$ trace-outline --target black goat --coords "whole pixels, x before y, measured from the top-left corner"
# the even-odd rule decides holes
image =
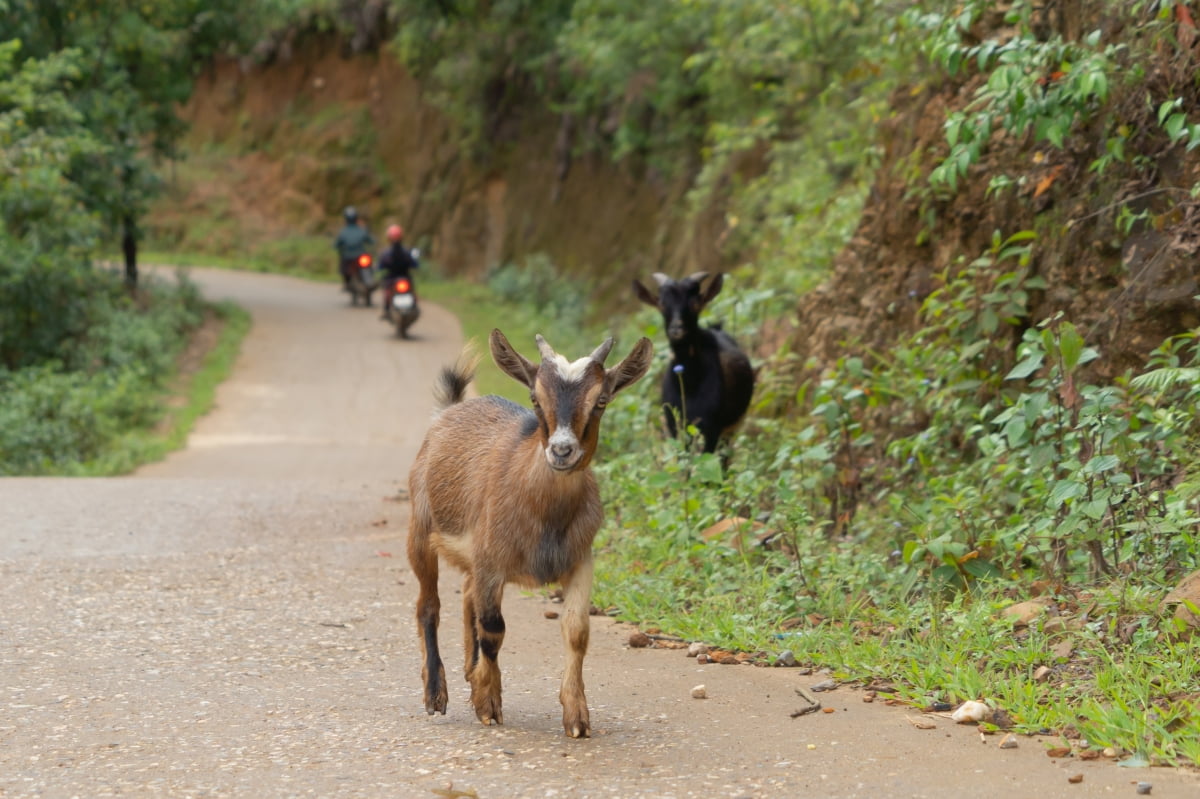
[[[668,431],[672,437],[677,436],[677,420],[697,426],[703,438],[705,452],[714,452],[723,436],[738,424],[747,410],[755,384],[755,373],[748,358],[732,337],[717,325],[701,328],[698,322],[699,314],[719,292],[723,284],[723,273],[716,274],[704,289],[707,272],[697,272],[676,282],[660,272],[652,275],[660,288],[657,297],[637,280],[632,281],[638,300],[661,310],[672,357],[662,381],[662,398]]]

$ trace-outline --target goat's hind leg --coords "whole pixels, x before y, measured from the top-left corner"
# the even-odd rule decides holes
[[[464,673],[465,678],[469,681],[471,677],[471,673],[479,659],[479,641],[477,629],[478,620],[475,607],[473,578],[468,572],[464,577],[462,590],[463,602],[463,630],[464,634],[463,645],[465,662]]]
[[[427,714],[446,713],[448,702],[448,691],[443,663],[440,656],[437,639],[440,616],[440,599],[438,593],[438,555],[429,545],[428,525],[420,523],[418,514],[414,512],[413,520],[410,526],[408,542],[408,555],[411,567],[420,584],[416,610],[418,629],[422,644],[423,660],[422,677],[424,689],[424,703]]]
[[[563,726],[566,734],[573,738],[585,738],[590,736],[590,717],[584,689],[582,669],[590,635],[590,599],[593,576],[593,563],[589,554],[563,583],[564,611],[561,618],[561,629],[566,651],[567,660],[560,689],[560,699],[563,709]]]

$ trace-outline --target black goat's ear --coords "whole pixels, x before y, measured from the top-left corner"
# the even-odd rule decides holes
[[[657,295],[652,293],[642,284],[638,280],[634,279],[632,284],[635,294],[640,301],[651,306],[661,310],[661,306]]]
[[[702,304],[706,306],[715,298],[722,288],[724,276],[723,273],[717,273],[709,283],[707,287],[702,290],[701,299]]]
[[[493,329],[489,339],[492,356],[497,366],[504,372],[527,387],[533,389],[538,367],[515,350],[504,336],[498,329]]]

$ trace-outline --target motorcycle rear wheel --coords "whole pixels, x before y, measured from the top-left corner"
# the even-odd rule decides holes
[[[404,339],[410,338],[408,332],[419,316],[419,310],[415,309],[409,314],[401,314],[396,311],[396,328],[397,336]]]

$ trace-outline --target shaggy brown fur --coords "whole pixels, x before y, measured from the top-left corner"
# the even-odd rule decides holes
[[[497,329],[490,336],[491,353],[500,369],[530,389],[533,411],[495,396],[462,400],[473,372],[470,366],[445,370],[437,391],[444,408],[427,434],[409,475],[412,509],[408,545],[409,559],[420,586],[416,615],[424,652],[423,680],[426,712],[446,713],[447,689],[437,637],[440,609],[437,587],[439,555],[466,574],[463,590],[465,670],[476,715],[483,724],[502,723],[501,680],[497,657],[506,631],[501,609],[503,589],[509,582],[531,587],[557,582],[563,586],[564,604],[561,627],[568,660],[560,691],[565,734],[578,738],[591,734],[581,668],[588,643],[593,539],[603,518],[596,481],[590,469],[604,408],[614,395],[643,376],[651,363],[652,345],[643,337],[621,363],[607,371],[602,365],[613,345],[610,337],[586,358],[570,363],[538,336],[540,366],[519,355]]]

